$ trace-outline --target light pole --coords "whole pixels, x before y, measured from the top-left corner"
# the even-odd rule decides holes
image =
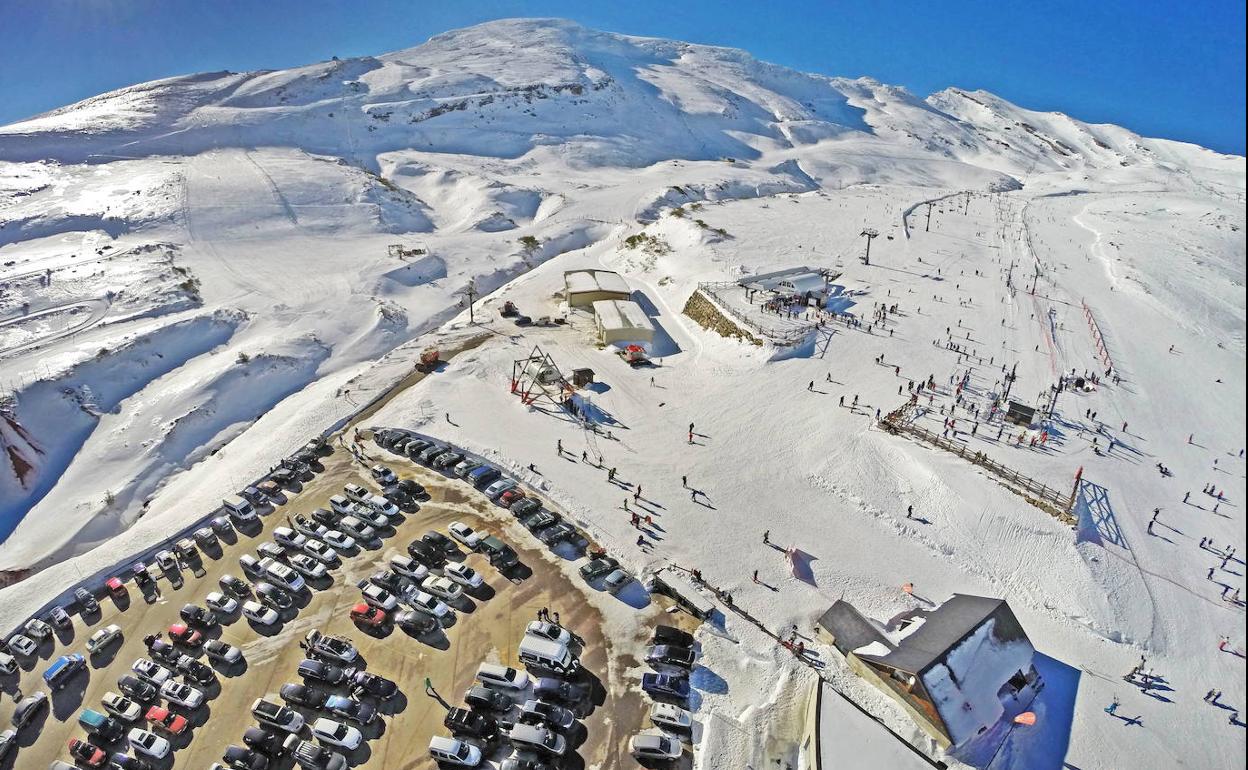
[[[870,263],[869,258],[871,241],[879,235],[878,231],[873,228],[864,228],[860,234],[860,235],[867,238],[865,257],[864,258],[864,264],[869,265]]]

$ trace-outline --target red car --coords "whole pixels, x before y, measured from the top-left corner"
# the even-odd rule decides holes
[[[353,606],[350,612],[350,618],[355,622],[366,627],[375,628],[382,626],[387,622],[388,616],[386,612],[380,608],[368,604],[364,602],[360,602]]]
[[[499,503],[504,507],[509,507],[514,503],[525,497],[525,493],[519,489],[514,488],[506,491],[498,498]]]
[[[201,633],[182,623],[170,624],[168,631],[172,641],[188,646],[196,647],[202,644],[203,638]]]
[[[148,722],[170,734],[175,735],[183,733],[188,725],[187,719],[160,706],[152,706],[146,713],[145,717]]]
[[[111,577],[106,582],[106,587],[111,595],[119,598],[125,596],[127,592],[125,586],[119,577]]]
[[[88,742],[78,739],[69,739],[68,744],[69,752],[75,761],[92,768],[101,768],[105,766],[109,755],[103,749]]]

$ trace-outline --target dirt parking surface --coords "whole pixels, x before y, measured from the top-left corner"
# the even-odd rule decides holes
[[[600,613],[582,593],[594,590],[563,574],[537,540],[518,527],[505,512],[463,483],[397,458],[368,443],[366,451],[426,486],[432,497],[381,541],[343,559],[342,565],[330,571],[332,582],[307,592],[276,628],[257,628],[238,617],[210,633],[242,648],[247,663],[206,689],[209,701],[199,709],[186,711],[193,729],[173,740],[174,751],[157,768],[208,768],[253,722],[248,706],[259,696],[275,700],[282,683],[300,681],[295,670],[304,655],[297,642],[312,628],[353,638],[368,669],[398,682],[401,694],[381,705],[382,719],[363,730],[367,741],[347,756],[352,766],[368,768],[435,768],[426,751],[429,737],[448,733],[441,725],[445,707],[425,693],[425,678],[450,705],[461,705],[479,663],[489,661],[520,667],[515,652],[527,624],[542,606],[560,612],[562,624],[585,640],[581,659],[593,688],[593,708],[569,734],[571,746],[562,768],[616,768],[637,766],[627,752],[627,740],[643,726],[646,706],[638,693],[604,685],[608,672],[625,666],[602,635]],[[129,601],[101,598],[101,613],[87,624],[76,614],[72,631],[41,645],[37,659],[24,661],[19,681],[5,680],[7,696],[0,701],[0,724],[8,725],[17,695],[48,689],[40,678],[49,661],[64,653],[85,652],[85,639],[95,630],[113,622],[123,628],[124,640],[88,661],[88,671],[54,696],[51,709],[20,733],[19,750],[0,767],[45,768],[54,759],[68,760],[67,739],[86,736],[75,720],[82,707],[96,708],[136,658],[146,655],[142,636],[167,629],[185,602],[202,603],[224,573],[243,576],[237,556],[250,552],[292,513],[326,507],[328,498],[353,481],[373,488],[365,467],[340,448],[323,460],[324,468],[285,504],[263,515],[255,535],[228,539],[182,571],[185,582],[177,589],[162,577],[159,596],[147,602],[133,583],[127,583]],[[452,519],[499,534],[518,551],[522,564],[508,580],[476,552],[463,559],[485,577],[488,588],[460,605],[445,630],[418,640],[395,628],[373,636],[356,627],[348,617],[349,608],[360,599],[356,585],[430,528],[444,531]],[[637,612],[638,634],[658,621],[659,611],[653,606]],[[270,767],[287,768],[291,762],[286,758]],[[508,754],[501,751],[491,756],[497,761]]]

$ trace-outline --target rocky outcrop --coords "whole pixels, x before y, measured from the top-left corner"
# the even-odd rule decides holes
[[[704,296],[700,290],[695,290],[686,303],[682,312],[704,328],[717,333],[724,337],[735,338],[761,347],[764,343],[750,332],[742,328],[730,318],[720,311],[716,305]]]

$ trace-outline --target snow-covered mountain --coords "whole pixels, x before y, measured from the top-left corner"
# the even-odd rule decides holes
[[[1065,115],[1026,111],[990,94],[949,89],[922,100],[902,88],[866,79],[852,80],[809,74],[762,62],[740,50],[600,32],[558,19],[497,21],[436,36],[420,46],[380,56],[323,62],[281,71],[207,73],[167,79],[118,90],[0,129],[0,159],[75,162],[118,155],[192,154],[221,146],[285,146],[341,157],[376,172],[381,169],[377,155],[406,149],[542,162],[556,161],[574,167],[644,167],[662,160],[759,159],[764,153],[806,147],[837,138],[867,141],[878,152],[957,161],[1016,176],[1049,171],[1090,171],[1143,165],[1216,166],[1235,162],[1215,153],[1169,141],[1143,138],[1116,126],[1086,124]]]

